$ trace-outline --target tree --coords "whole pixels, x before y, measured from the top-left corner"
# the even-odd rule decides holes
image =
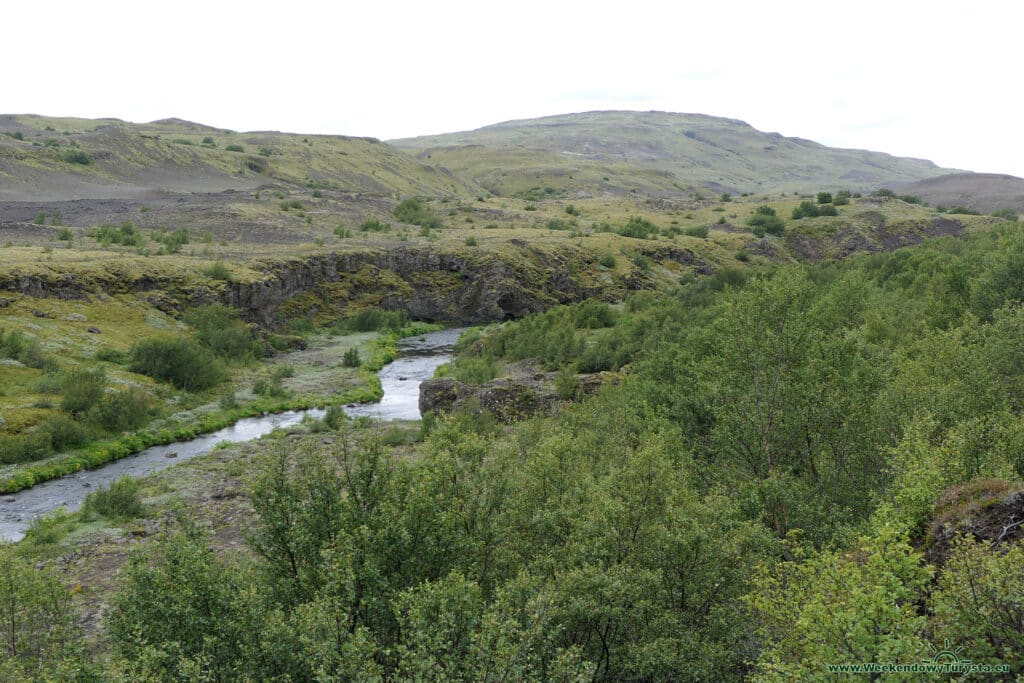
[[[73,607],[70,593],[52,566],[35,567],[34,563],[17,556],[14,546],[4,544],[0,549],[0,669],[2,680],[75,680],[78,674],[87,679],[92,668],[87,658],[81,633],[77,625],[78,616]]]
[[[1024,583],[1024,546],[1016,543],[1007,548],[994,548],[987,542],[961,536],[954,545],[953,552],[939,576],[937,589],[931,597],[935,638],[939,643],[946,639],[955,644],[961,657],[976,663],[1008,664],[1012,674],[1020,675],[1024,670],[1024,606],[1021,601],[1021,587]]]
[[[72,370],[66,373],[62,386],[63,394],[61,404],[62,410],[77,416],[89,411],[99,404],[104,395],[106,380],[105,371],[101,368],[84,368]]]

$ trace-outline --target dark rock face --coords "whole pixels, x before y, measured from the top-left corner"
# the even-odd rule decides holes
[[[610,300],[621,299],[627,290],[655,286],[646,276],[611,283],[587,277],[595,258],[590,252],[572,247],[543,249],[527,248],[516,253],[445,251],[416,247],[395,247],[318,255],[312,257],[265,261],[257,265],[265,275],[254,282],[193,282],[184,275],[162,276],[113,269],[84,279],[68,273],[46,275],[0,275],[0,289],[40,298],[86,299],[91,295],[145,292],[152,305],[173,315],[190,306],[220,302],[240,309],[249,320],[271,328],[278,320],[297,315],[333,314],[338,318],[350,303],[405,311],[414,319],[472,324],[514,318],[546,309],[555,304],[579,301],[594,296]]]
[[[942,566],[949,555],[954,541],[960,535],[972,536],[975,540],[987,542],[994,548],[1004,545],[1024,542],[1024,492],[1018,484],[996,479],[977,479],[952,486],[943,493],[936,505],[936,513],[927,525],[922,543],[926,558],[930,563]]]
[[[542,389],[535,385],[504,379],[496,379],[481,385],[470,385],[447,379],[432,379],[420,384],[419,408],[421,413],[449,413],[461,408],[486,410],[502,421],[507,423],[535,414],[553,412],[560,399],[551,389]]]

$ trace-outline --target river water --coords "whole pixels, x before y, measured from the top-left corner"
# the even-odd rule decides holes
[[[290,411],[258,417],[245,418],[224,429],[198,437],[193,440],[148,448],[134,455],[107,464],[93,470],[83,471],[45,482],[15,494],[0,496],[0,540],[19,541],[34,518],[62,507],[75,512],[91,491],[104,487],[123,476],[142,477],[208,452],[218,443],[251,441],[276,429],[298,424],[306,414],[318,418],[324,415],[322,408],[303,411]],[[384,393],[379,403],[350,406],[344,410],[351,416],[366,416],[383,420],[407,419],[415,420],[421,417],[418,406],[419,384],[431,377],[438,366],[451,360],[452,350],[462,329],[448,329],[400,340],[398,358],[378,372]]]

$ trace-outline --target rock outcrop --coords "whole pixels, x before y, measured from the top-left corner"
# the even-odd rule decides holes
[[[509,423],[529,416],[556,412],[564,400],[554,388],[555,373],[541,373],[527,379],[519,378],[515,379],[503,378],[476,385],[445,378],[426,380],[420,384],[419,408],[421,413],[448,414],[461,410],[487,411],[503,422]],[[576,396],[584,396],[594,393],[606,382],[615,377],[615,373],[578,374]]]

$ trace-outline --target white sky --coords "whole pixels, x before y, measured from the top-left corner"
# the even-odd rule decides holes
[[[928,158],[943,166],[1024,176],[1024,137],[1021,133],[1024,5],[1016,0],[844,2],[649,1],[603,2],[426,0],[421,2],[233,2],[182,0],[167,3],[64,0],[47,3],[6,3],[0,14],[0,112],[150,120],[175,116],[224,128],[397,137],[465,130],[511,119],[598,109],[626,109],[695,112],[741,119],[762,130],[813,139],[826,144]]]

